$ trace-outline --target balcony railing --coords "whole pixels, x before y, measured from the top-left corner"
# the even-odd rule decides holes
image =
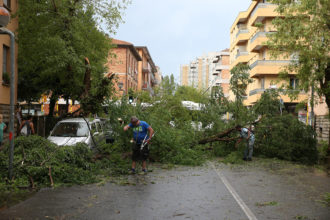
[[[276,32],[258,32],[251,38],[250,43],[252,43],[259,37],[266,37],[267,35],[275,33]]]
[[[256,94],[262,93],[266,90],[262,88],[258,88],[258,89],[251,90],[249,93],[249,96],[252,96]]]
[[[152,71],[150,67],[143,67],[143,72],[146,73],[151,73]]]
[[[238,52],[236,55],[235,59],[236,57],[236,59],[240,56],[246,56],[250,54],[247,52]]]
[[[289,60],[258,60],[256,61],[250,65],[250,69],[252,69],[258,65],[264,65],[262,66],[271,65],[281,65],[290,64],[291,61]]]
[[[297,92],[302,95],[304,95],[307,93],[303,90],[291,90],[279,88],[268,88],[266,89],[260,88],[252,90],[249,92],[249,96],[252,96],[257,94],[262,93],[268,90],[275,90],[279,92],[279,93],[283,95],[288,93],[289,92],[293,92],[293,91]]]
[[[266,3],[259,3],[254,9],[251,14],[251,17],[253,17],[256,12],[259,8],[267,8],[272,6],[276,6],[276,4]]]
[[[247,29],[241,29],[237,32],[236,37],[236,38],[241,34],[245,33],[249,33],[249,30]]]
[[[217,66],[216,64],[215,70],[217,71],[226,70],[224,69],[229,69],[229,66],[227,65],[218,64]]]

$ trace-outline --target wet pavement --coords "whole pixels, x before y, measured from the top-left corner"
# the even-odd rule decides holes
[[[121,219],[125,220],[136,219],[146,220],[161,219],[211,219],[238,220],[253,219],[276,219],[282,220],[289,219],[313,219],[326,220],[330,219],[330,209],[318,201],[324,193],[330,192],[330,178],[322,173],[317,173],[293,165],[289,168],[284,165],[273,165],[273,163],[262,164],[255,162],[242,165],[229,166],[213,161],[201,167],[189,167],[179,166],[172,169],[163,169],[161,165],[152,165],[153,172],[143,175],[137,174],[119,178],[111,179],[103,184],[96,184],[83,186],[65,187],[42,190],[29,199],[6,210],[0,212],[0,219]],[[237,194],[236,199],[220,177],[222,176],[226,179],[228,183]],[[241,201],[252,213],[252,218],[246,211],[237,200]]]

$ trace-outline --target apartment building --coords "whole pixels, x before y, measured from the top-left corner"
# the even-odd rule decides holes
[[[211,72],[209,79],[209,84],[207,85],[211,86],[211,93],[220,86],[222,89],[223,93],[225,97],[229,97],[230,87],[230,73],[229,69],[230,61],[230,56],[229,49],[226,49],[216,54],[212,61],[212,64],[210,64],[210,68]]]
[[[142,61],[139,62],[138,67],[138,81],[137,90],[140,91],[142,90],[150,93],[150,95],[154,95],[154,88],[157,84],[156,76],[157,69],[153,61],[149,51],[147,47],[143,46],[138,46],[140,47],[136,47],[137,50],[142,60]]]
[[[138,91],[138,80],[139,74],[138,70],[139,64],[142,60],[141,56],[140,56],[138,51],[132,43],[127,42],[115,39],[112,39],[112,42],[116,47],[112,49],[111,54],[108,59],[107,65],[109,72],[107,75],[109,77],[115,74],[115,89],[118,96],[128,95],[129,90]]]
[[[158,87],[159,87],[162,81],[162,79],[163,79],[161,70],[159,66],[156,66],[157,72],[156,70],[155,77],[155,86]]]
[[[283,68],[291,62],[289,59],[275,59],[271,57],[269,50],[265,44],[268,39],[267,36],[276,31],[272,23],[273,19],[279,16],[275,10],[277,6],[268,2],[267,0],[252,0],[251,4],[247,11],[240,12],[230,29],[230,70],[241,63],[249,65],[250,69],[250,77],[255,80],[248,87],[246,93],[245,105],[253,105],[261,96],[264,91],[268,89],[276,89],[287,83],[286,81],[280,80],[279,73]],[[300,102],[308,99],[308,95],[301,91],[296,100],[291,100],[287,95],[281,94],[280,96],[288,110],[294,111],[295,105]],[[298,87],[299,82],[296,78],[296,73],[293,72],[289,74],[290,76],[290,85],[294,88]],[[232,93],[230,99],[234,99]]]
[[[0,58],[3,62],[0,62],[0,112],[4,117],[4,122],[8,124],[9,123],[10,111],[10,78],[11,72],[10,65],[11,67],[10,60],[10,55],[11,51],[10,44],[10,36],[1,34],[0,37]],[[0,5],[6,8],[11,14],[15,14],[17,10],[18,6],[16,0],[0,0]],[[17,82],[18,72],[17,63],[18,47],[16,43],[15,46],[15,102],[16,104],[17,100]],[[10,22],[6,28],[14,32],[18,29],[18,18],[13,18]]]
[[[229,48],[220,52],[211,52],[206,55],[199,57],[188,65],[181,65],[180,70],[180,77],[181,85],[187,86],[191,86],[205,92],[211,93],[214,88],[221,86],[224,93],[227,97],[229,94],[229,82],[230,78],[229,65]]]

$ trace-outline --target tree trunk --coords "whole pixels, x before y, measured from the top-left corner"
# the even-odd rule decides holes
[[[198,144],[204,144],[213,142],[218,141],[229,141],[229,139],[226,139],[222,138],[228,136],[231,132],[235,130],[235,128],[231,128],[223,132],[217,134],[217,135],[203,139],[198,142]]]
[[[50,98],[49,111],[48,117],[52,118],[53,117],[55,105],[57,100],[57,96],[56,96],[52,94]]]

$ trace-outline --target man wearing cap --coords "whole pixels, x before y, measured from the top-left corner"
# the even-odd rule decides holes
[[[235,146],[236,148],[238,145],[243,139],[247,140],[247,144],[244,152],[244,156],[243,160],[251,161],[252,160],[253,150],[255,140],[255,136],[254,135],[250,130],[250,129],[242,127],[241,125],[237,125],[236,128],[236,130],[240,132],[240,137],[236,143]]]
[[[142,159],[142,171],[146,173],[147,172],[146,165],[146,161],[148,158],[149,154],[149,150],[148,145],[154,132],[154,131],[150,125],[144,121],[140,121],[136,116],[132,116],[131,119],[131,123],[127,125],[124,127],[124,131],[126,131],[130,128],[134,129],[133,130],[133,137],[135,145],[133,149],[132,160],[132,173],[135,173],[136,162],[140,159]],[[141,145],[145,142],[148,143],[143,147],[145,148],[141,149]]]

